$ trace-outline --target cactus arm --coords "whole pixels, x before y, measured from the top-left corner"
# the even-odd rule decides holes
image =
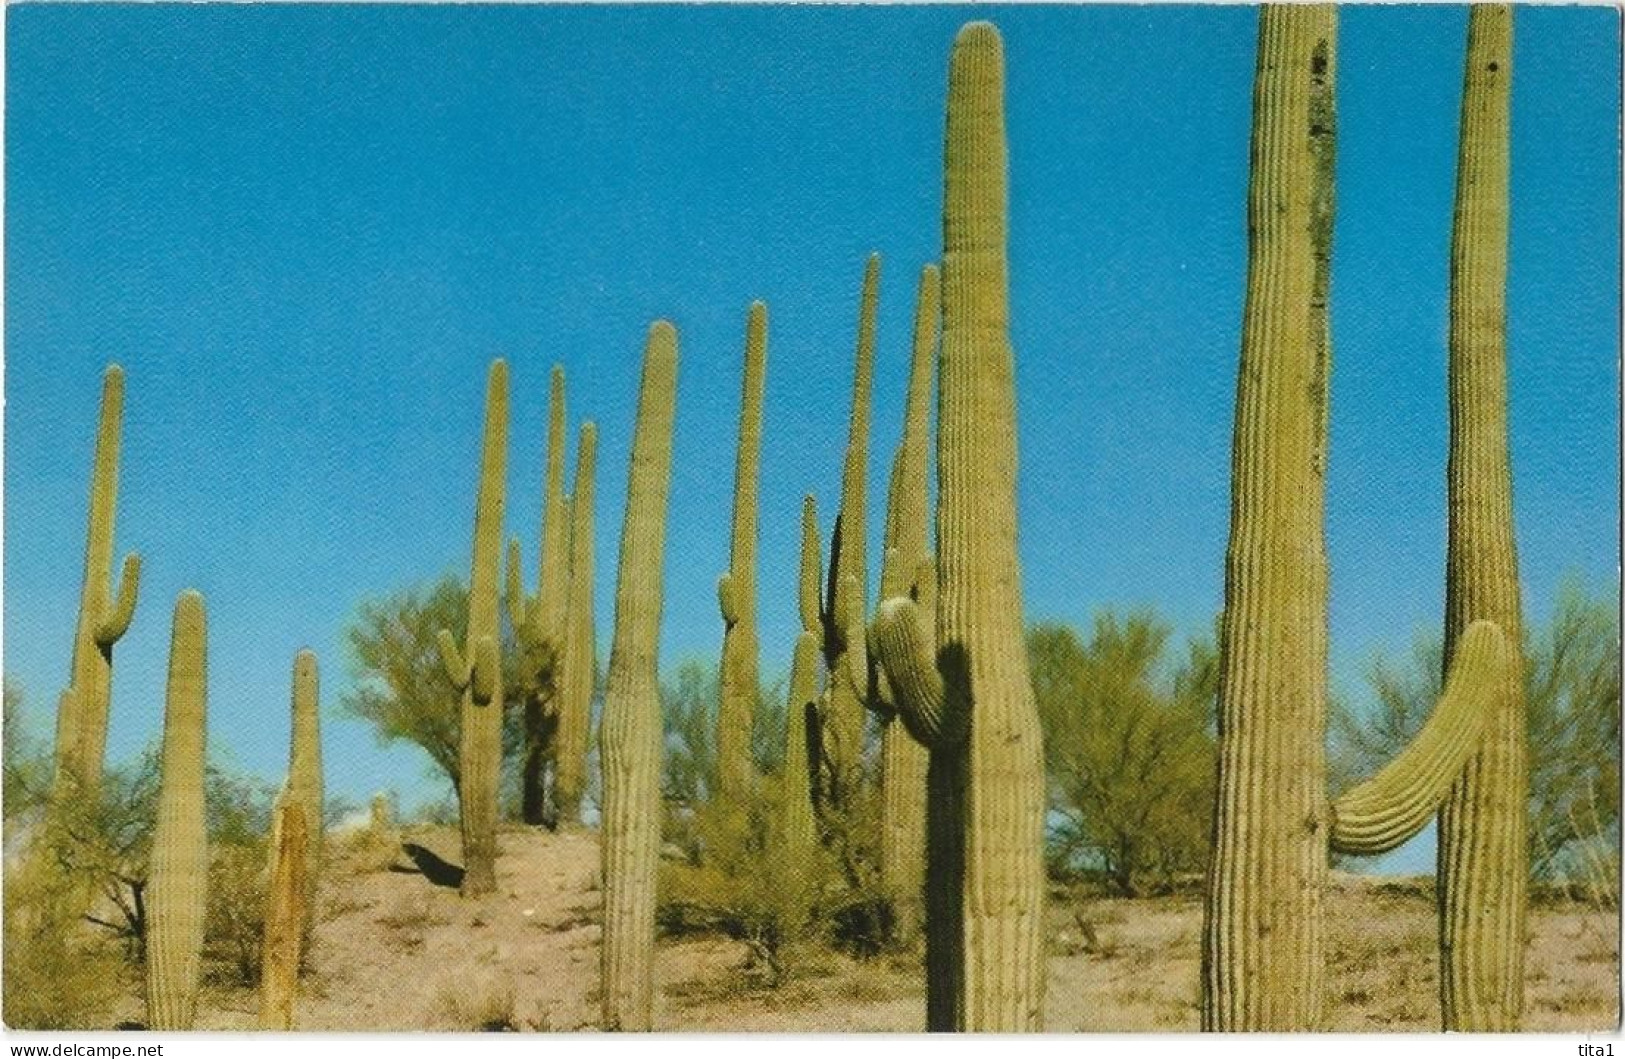
[[[141,566],[141,556],[132,553],[125,557],[115,603],[95,629],[95,641],[104,653],[110,651],[112,647],[126,632],[132,619],[138,598]]]
[[[437,632],[437,644],[442,665],[450,682],[459,693],[468,687],[471,675],[469,664],[464,658],[452,634],[448,630],[442,629]]]
[[[740,620],[739,601],[737,597],[734,580],[731,574],[725,573],[719,578],[718,587],[718,598],[720,614],[726,626],[732,627]]]
[[[490,704],[496,695],[500,673],[500,662],[495,638],[485,634],[476,641],[474,653],[467,670],[468,675],[466,683],[476,705],[484,706]]]
[[[938,669],[931,637],[924,626],[920,606],[912,599],[898,597],[884,601],[869,633],[869,649],[891,690],[894,708],[913,737],[932,750],[953,748],[962,742],[967,731],[968,705],[951,694]]]
[[[506,575],[506,605],[511,626],[517,635],[525,627],[528,611],[528,607],[523,585],[523,575],[520,543],[516,537],[509,540],[507,552]]]
[[[1478,620],[1469,627],[1458,646],[1445,687],[1426,724],[1399,756],[1371,778],[1350,789],[1334,803],[1330,845],[1335,852],[1366,856],[1388,852],[1409,840],[1426,825],[1446,799],[1467,760],[1475,753],[1488,713],[1496,707],[1503,687],[1507,655],[1505,638],[1495,624]]]
[[[820,538],[815,498],[808,494],[803,500],[802,521],[802,544],[798,601],[803,630],[815,631],[820,627],[822,605],[820,595],[820,587],[822,580]]]

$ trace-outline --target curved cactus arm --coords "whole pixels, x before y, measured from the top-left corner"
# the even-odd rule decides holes
[[[437,635],[437,644],[445,673],[456,690],[460,693],[469,686],[471,676],[470,667],[457,646],[454,638],[448,630],[440,629]]]
[[[125,557],[115,603],[97,626],[94,634],[96,643],[104,652],[110,649],[126,632],[131,621],[138,598],[141,567],[140,555],[132,553]]]
[[[520,542],[515,536],[509,539],[506,560],[506,606],[511,627],[517,633],[525,627],[529,609],[523,583],[523,574]]]
[[[466,684],[470,687],[474,701],[478,705],[488,705],[495,698],[500,677],[500,658],[495,638],[489,635],[481,635],[475,643],[472,657],[468,663]],[[442,641],[442,654],[446,648]]]
[[[919,605],[912,599],[898,597],[884,601],[870,629],[868,646],[892,691],[896,711],[911,734],[924,745],[934,750],[949,749],[964,741],[968,711],[958,695],[949,689],[939,672],[930,634],[924,629]]]
[[[719,578],[718,587],[718,599],[721,616],[726,625],[730,627],[737,623],[740,616],[740,612],[735,583],[731,574],[725,573]]]
[[[1424,727],[1398,756],[1373,777],[1353,787],[1334,803],[1330,845],[1338,853],[1368,856],[1389,852],[1419,832],[1443,804],[1468,759],[1476,750],[1487,718],[1502,691],[1508,656],[1506,639],[1499,627],[1488,621],[1476,621],[1467,629],[1454,656],[1444,689]]]

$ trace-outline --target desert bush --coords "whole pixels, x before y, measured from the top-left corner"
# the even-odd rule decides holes
[[[6,1026],[15,1030],[109,1029],[113,1008],[127,987],[127,966],[115,939],[87,923],[83,916],[86,893],[83,880],[45,857],[32,857],[25,863],[7,867],[4,905],[3,1016]]]
[[[453,982],[442,989],[436,1002],[437,1014],[445,1021],[447,1029],[468,1032],[511,1032],[520,1029],[515,1013],[515,988],[510,980],[485,979],[472,982]]]
[[[1099,614],[1087,644],[1069,628],[1053,624],[1034,625],[1027,638],[1035,696],[1044,730],[1051,810],[1047,852],[1052,873],[1094,871],[1117,893],[1133,897],[1149,883],[1167,890],[1180,878],[1206,866],[1214,786],[1214,706],[1217,688],[1217,656],[1210,640],[1192,641],[1185,661],[1171,668],[1165,658],[1170,630],[1149,612],[1120,617],[1107,610]]]

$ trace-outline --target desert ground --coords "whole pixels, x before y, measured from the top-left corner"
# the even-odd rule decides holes
[[[400,851],[356,844],[331,855],[296,1018],[299,1029],[320,1031],[575,1031],[596,1029],[598,964],[597,840],[595,832],[512,829],[503,832],[498,894],[468,902],[455,891],[456,830],[432,827],[406,833]],[[916,955],[857,960],[826,951],[798,961],[796,974],[770,988],[744,943],[721,937],[662,938],[658,950],[658,1029],[705,1032],[919,1031],[923,1026],[923,985]],[[1201,908],[1196,894],[1136,899],[1083,897],[1057,886],[1047,907],[1051,923],[1046,1029],[1053,1032],[1196,1031]],[[1335,872],[1328,898],[1328,1031],[1433,1031],[1438,1021],[1433,905],[1427,880],[1378,879]],[[1615,1029],[1619,1021],[1619,923],[1617,913],[1560,897],[1538,901],[1530,918],[1525,1029],[1547,1033]],[[205,983],[197,1029],[252,1030],[258,1004],[254,990],[219,982]],[[132,992],[123,1015],[134,1023],[141,1018],[140,994]]]

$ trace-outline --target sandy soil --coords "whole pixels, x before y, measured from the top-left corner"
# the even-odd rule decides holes
[[[364,848],[336,857],[328,874],[298,1025],[309,1030],[589,1030],[595,1028],[597,977],[597,850],[595,834],[512,830],[503,834],[498,893],[480,901],[462,901],[454,888],[457,837],[451,830],[407,835],[417,857]],[[1201,907],[1194,897],[1071,900],[1059,890],[1052,899],[1047,1024],[1049,1031],[1195,1031]],[[767,988],[742,944],[721,938],[663,939],[658,950],[659,1028],[698,1031],[916,1031],[923,1027],[923,990],[917,962],[906,958],[859,961],[825,953],[801,962],[797,975],[776,988]],[[1336,874],[1328,902],[1328,1029],[1340,1031],[1427,1031],[1437,1026],[1434,914],[1427,887]],[[1604,1030],[1618,1026],[1619,925],[1616,914],[1572,904],[1534,910],[1527,961],[1527,1029],[1543,1031]],[[251,990],[210,986],[203,999],[198,1029],[252,1029],[258,1000]]]

